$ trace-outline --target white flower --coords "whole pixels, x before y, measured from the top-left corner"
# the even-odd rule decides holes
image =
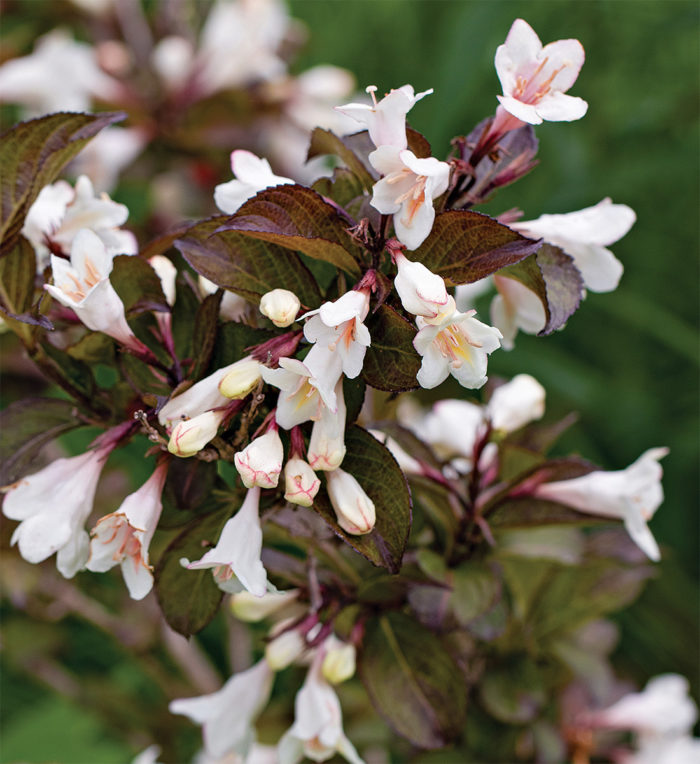
[[[231,598],[231,611],[237,619],[247,622],[257,622],[297,602],[299,592],[298,588],[282,592],[276,591],[267,592],[262,597],[257,597],[246,591],[233,594]]]
[[[448,305],[448,295],[444,280],[439,276],[433,273],[421,263],[409,261],[403,254],[399,253],[395,257],[398,273],[394,280],[394,285],[402,302],[404,309],[410,313],[432,319],[436,318]]]
[[[584,62],[585,54],[581,43],[574,39],[559,40],[544,47],[533,29],[523,19],[515,19],[504,44],[498,47],[495,57],[495,66],[504,94],[497,99],[507,112],[523,122],[539,125],[543,120],[560,121],[571,121],[583,117],[587,110],[587,104],[584,100],[563,94],[573,85]]]
[[[154,744],[141,751],[131,762],[131,764],[158,764],[158,757],[160,756],[161,750],[160,746]]]
[[[539,297],[531,290],[515,279],[494,275],[493,281],[499,293],[492,300],[490,310],[492,323],[502,332],[502,347],[507,350],[514,348],[514,339],[519,329],[529,334],[536,334],[545,328],[546,316],[544,307]]]
[[[501,334],[499,330],[483,323],[474,318],[475,310],[464,313],[455,310],[450,315],[445,311],[443,320],[436,324],[428,323],[421,317],[416,318],[419,331],[413,341],[414,347],[423,357],[421,368],[417,375],[417,380],[423,388],[434,388],[452,374],[460,384],[467,388],[478,389],[486,382],[487,355],[497,349],[500,345]],[[453,298],[449,300],[454,304]]]
[[[191,41],[178,35],[171,35],[163,38],[154,46],[150,59],[152,66],[169,91],[176,91],[186,85],[192,74],[195,51]]]
[[[330,387],[326,386],[324,378],[317,379],[304,363],[296,359],[283,357],[279,362],[279,369],[261,368],[264,381],[281,389],[277,404],[276,420],[280,427],[288,430],[293,427],[309,420],[318,421],[325,406],[337,412],[337,401],[334,389],[340,370],[330,375]]]
[[[100,519],[93,530],[90,548],[90,557],[85,568],[94,572],[104,572],[119,564],[131,597],[137,601],[146,596],[153,586],[152,567],[149,563],[148,549],[159,520],[162,509],[161,495],[167,474],[167,462],[158,466],[150,478],[135,492],[127,496],[117,511]]]
[[[314,761],[320,762],[329,759],[337,752],[352,764],[364,764],[354,747],[344,734],[342,727],[342,714],[339,700],[331,685],[324,679],[321,673],[324,652],[321,648],[315,656],[304,683],[295,700],[295,720],[293,725],[283,736],[278,745],[279,764],[296,764],[305,756]]]
[[[654,561],[660,560],[659,548],[650,531],[647,524],[663,501],[663,492],[661,484],[662,469],[658,461],[668,453],[668,448],[653,448],[645,452],[630,466],[623,470],[606,472],[595,471],[578,478],[539,485],[534,492],[535,497],[563,503],[581,511],[602,516],[622,519],[628,532],[635,543]]]
[[[4,499],[3,512],[8,518],[21,521],[11,537],[11,544],[18,543],[20,553],[26,561],[37,564],[57,552],[57,568],[64,577],[70,578],[83,568],[88,558],[89,540],[84,524],[92,509],[97,482],[110,450],[96,449],[75,457],[58,459],[43,469],[14,483],[9,489]]]
[[[218,429],[225,416],[225,411],[211,410],[198,415],[190,419],[178,422],[171,431],[167,450],[174,455],[183,458],[195,455],[200,451],[217,435]]]
[[[294,183],[292,179],[274,175],[267,159],[258,157],[249,151],[241,150],[234,150],[231,155],[231,166],[236,179],[215,187],[214,199],[218,208],[225,213],[233,214],[249,199],[265,188]]]
[[[324,657],[321,671],[324,678],[332,684],[339,684],[354,676],[356,665],[356,650],[353,644],[341,641],[332,634],[324,643]]]
[[[367,90],[372,96],[373,104],[351,103],[335,108],[368,128],[370,138],[377,148],[381,146],[393,146],[399,149],[405,149],[407,145],[405,122],[406,115],[417,101],[421,100],[425,96],[432,93],[432,89],[415,94],[412,85],[405,85],[397,89],[393,89],[381,100],[377,102],[374,93],[378,89],[374,86],[369,86]]]
[[[284,456],[283,445],[275,425],[263,435],[251,441],[245,448],[234,455],[235,466],[244,484],[248,489],[258,485],[263,488],[273,488],[277,486]]]
[[[613,204],[609,197],[594,206],[566,214],[545,214],[535,220],[512,223],[510,227],[531,238],[542,238],[546,241],[561,248],[574,259],[574,263],[581,273],[586,287],[595,292],[606,292],[614,290],[618,284],[624,268],[607,247],[622,238],[630,230],[636,219],[634,211],[625,204]]]
[[[332,471],[327,472],[327,490],[340,527],[350,534],[357,535],[363,535],[372,531],[376,520],[375,505],[355,478],[349,473],[338,468]]]
[[[262,375],[262,365],[254,359],[243,359],[235,364],[221,380],[219,384],[219,390],[227,399],[241,399],[246,397],[258,384]]]
[[[301,506],[310,507],[320,487],[320,480],[307,462],[300,458],[292,458],[287,461],[284,468],[285,478],[285,499],[290,502]]]
[[[288,628],[296,619],[286,619],[275,626],[270,635],[270,639],[265,646],[265,657],[271,668],[275,671],[280,671],[289,666],[302,655],[307,648],[306,641],[300,630],[296,628]]]
[[[102,240],[94,233],[88,229],[81,229],[75,237],[72,246],[70,263],[52,254],[51,261],[54,285],[45,285],[45,289],[58,301],[73,310],[84,325],[90,329],[103,332],[111,336],[127,346],[140,347],[140,344],[127,324],[123,304],[110,282],[109,278],[113,265],[112,257],[108,254]]]
[[[75,42],[63,29],[56,29],[38,39],[32,54],[5,62],[0,68],[0,99],[8,102],[19,103],[26,107],[29,116],[36,116],[61,111],[89,111],[91,104],[91,98],[95,96],[108,100],[119,97],[120,84],[100,69],[94,48],[86,43]]]
[[[275,289],[264,294],[261,298],[259,308],[261,313],[272,321],[275,326],[282,328],[286,327],[292,324],[296,319],[297,314],[300,308],[300,299],[292,292],[285,289]]]
[[[304,334],[307,340],[315,344],[304,360],[306,367],[312,371],[314,377],[324,380],[321,385],[324,389],[333,389],[339,377],[341,369],[347,377],[352,379],[358,376],[362,369],[366,348],[372,343],[369,331],[363,322],[369,310],[369,294],[364,290],[351,290],[332,302],[325,302],[320,309],[309,312],[305,315],[310,317],[304,328]]]
[[[233,292],[227,290],[223,290],[223,295],[219,310],[220,314],[224,319],[232,321],[240,321],[247,311],[249,304],[244,298]],[[213,282],[200,275],[198,281],[201,292],[205,296],[215,293],[219,287]]]
[[[397,239],[410,250],[417,249],[430,234],[435,217],[433,201],[448,189],[450,168],[446,162],[442,162],[433,157],[417,158],[414,153],[407,149],[402,150],[394,146],[381,146],[369,155],[372,166],[385,177],[374,184],[371,205],[382,214],[392,215]]]
[[[310,466],[316,471],[332,471],[337,469],[343,461],[346,451],[344,439],[346,416],[346,408],[343,395],[341,378],[337,383],[335,393],[337,406],[335,412],[327,406],[322,407],[320,419],[313,424],[307,455]]]
[[[113,201],[105,194],[96,197],[90,178],[81,174],[73,189],[66,181],[59,181],[42,189],[27,213],[22,231],[36,252],[39,270],[43,269],[51,251],[59,248],[65,254],[69,254],[76,236],[81,229],[89,229],[100,238],[110,258],[120,254],[135,255],[139,249],[133,233],[118,228],[128,219],[129,211],[126,206]]]
[[[428,412],[407,415],[405,404],[399,411],[400,421],[434,449],[437,455],[446,459],[456,456],[471,460],[476,439],[484,420],[483,407],[466,400],[445,399],[436,402]]]
[[[214,577],[218,585],[225,591],[233,593],[241,590],[241,586],[256,596],[261,597],[265,594],[267,587],[267,575],[260,558],[262,549],[262,532],[259,516],[260,487],[249,489],[246,498],[238,512],[226,523],[216,546],[208,551],[199,561],[189,563],[188,569],[214,568]]]
[[[490,419],[494,429],[508,432],[512,432],[535,420],[539,419],[543,416],[545,407],[545,390],[541,384],[531,376],[526,374],[519,374],[508,382],[496,388],[486,407],[486,414]]]
[[[168,707],[172,713],[185,715],[198,724],[203,725],[203,737],[206,753],[211,756],[219,758],[233,752],[245,756],[254,743],[255,734],[253,725],[257,717],[268,702],[274,676],[266,661],[262,660],[248,670],[233,675],[218,692],[198,697],[173,700]]]
[[[116,186],[123,169],[130,165],[142,151],[150,140],[147,130],[141,127],[128,128],[114,127],[107,127],[88,143],[68,166],[72,175],[86,175],[90,177],[95,188],[103,192],[109,192]]]
[[[173,307],[176,297],[176,284],[177,270],[170,259],[162,255],[155,255],[148,259],[149,264],[153,269],[159,278],[164,295],[169,306]]]

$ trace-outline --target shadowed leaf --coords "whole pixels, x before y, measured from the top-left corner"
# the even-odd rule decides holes
[[[416,377],[421,365],[421,358],[415,350],[412,343],[417,331],[407,320],[403,318],[392,308],[383,304],[379,309],[367,318],[366,323],[371,335],[371,344],[367,351],[361,376],[368,384],[376,389],[393,392],[410,390],[418,387]]]

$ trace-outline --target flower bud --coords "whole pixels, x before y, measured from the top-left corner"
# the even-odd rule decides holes
[[[295,320],[300,308],[300,301],[294,293],[285,289],[275,289],[262,296],[259,307],[262,314],[271,320],[274,325],[281,328],[291,325]]]
[[[449,298],[444,281],[441,277],[433,273],[421,263],[409,261],[403,254],[399,253],[395,258],[398,271],[394,281],[394,285],[405,309],[412,314],[434,319],[444,310]]]
[[[487,407],[487,412],[491,419],[494,429],[509,432],[516,430],[532,421],[539,419],[543,416],[545,407],[545,391],[541,384],[531,376],[526,374],[518,374],[510,381],[497,388],[493,393]]]
[[[235,364],[218,385],[219,392],[227,398],[232,399],[239,399],[243,398],[255,388],[261,378],[261,364],[257,361],[253,359],[243,359]]]
[[[301,506],[310,507],[320,487],[320,480],[307,462],[299,458],[288,459],[285,468],[285,499],[290,502]]]
[[[232,595],[230,605],[233,615],[238,619],[245,622],[256,622],[275,613],[286,606],[294,603],[298,596],[298,589],[293,589],[283,592],[268,592],[258,597],[246,591],[240,592]]]
[[[344,440],[346,413],[346,409],[342,393],[342,380],[336,387],[337,410],[333,412],[326,406],[322,406],[321,417],[313,426],[308,451],[308,460],[313,470],[333,471],[337,469],[343,461],[346,451]]]
[[[334,639],[333,645],[327,649],[323,662],[321,671],[325,679],[333,684],[338,684],[343,682],[352,677],[355,673],[356,661],[356,651],[354,645]]]
[[[234,455],[234,462],[244,484],[248,489],[257,486],[264,488],[273,488],[277,486],[284,456],[282,442],[276,429],[271,429],[266,434],[255,439],[244,449]]]
[[[337,518],[338,524],[347,532],[354,535],[361,535],[371,532],[375,524],[376,517],[374,504],[354,477],[340,468],[327,473],[327,491]]]
[[[224,411],[208,411],[191,419],[179,422],[172,430],[168,446],[170,453],[180,457],[188,457],[197,453],[216,436],[219,427],[224,417]]]
[[[284,631],[267,643],[265,650],[265,657],[270,668],[276,671],[280,671],[287,667],[303,653],[306,648],[305,640],[297,629],[293,629]]]

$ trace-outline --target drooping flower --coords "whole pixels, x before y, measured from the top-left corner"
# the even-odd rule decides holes
[[[501,346],[508,351],[514,347],[514,339],[519,329],[529,334],[537,334],[546,326],[546,315],[544,307],[539,297],[530,289],[515,279],[494,275],[492,280],[498,291],[491,303],[490,311],[492,323],[502,332],[502,339]]]
[[[85,567],[94,572],[104,572],[119,564],[131,597],[137,601],[146,596],[153,586],[153,569],[149,562],[148,549],[159,520],[162,509],[161,495],[167,474],[167,462],[158,466],[150,478],[135,492],[127,496],[117,511],[100,519],[93,530],[90,548],[90,557]]]
[[[292,589],[287,591],[269,591],[258,598],[247,591],[235,592],[231,598],[231,611],[237,619],[247,622],[256,622],[275,614],[281,610],[296,606],[299,593],[299,589]]]
[[[198,697],[173,700],[168,707],[171,713],[184,715],[203,727],[203,737],[206,753],[218,760],[230,753],[246,756],[255,741],[254,721],[268,702],[274,675],[264,658],[248,670],[235,674],[216,692]]]
[[[287,461],[284,468],[285,478],[285,499],[290,502],[301,506],[310,507],[320,487],[320,480],[307,462],[300,458],[292,458]]]
[[[487,405],[485,411],[494,429],[506,432],[512,432],[535,420],[539,419],[543,416],[545,408],[545,388],[533,377],[526,374],[518,374],[508,382],[496,388]]]
[[[405,310],[412,314],[434,319],[447,307],[449,298],[444,281],[441,277],[433,273],[421,263],[409,261],[403,254],[399,253],[394,257],[398,271],[394,284]]]
[[[483,323],[474,318],[475,310],[464,313],[455,310],[451,313],[444,311],[445,317],[438,323],[429,323],[421,317],[416,318],[419,331],[413,341],[414,347],[423,357],[421,368],[417,375],[417,380],[423,388],[434,388],[452,374],[460,384],[467,388],[478,389],[486,382],[487,356],[500,346],[501,334],[499,330]]]
[[[365,90],[372,95],[373,104],[352,103],[337,107],[337,110],[352,118],[367,128],[370,137],[376,147],[385,146],[391,146],[404,150],[407,146],[405,123],[406,115],[417,101],[432,93],[432,89],[416,94],[412,85],[405,85],[397,89],[392,89],[384,98],[377,102],[375,96],[376,86],[370,86]]]
[[[543,120],[556,121],[571,121],[584,117],[588,106],[583,99],[566,95],[566,91],[573,85],[584,62],[585,54],[581,43],[574,39],[559,40],[543,47],[539,38],[532,28],[523,19],[515,19],[504,44],[498,47],[495,57],[495,67],[503,89],[503,95],[498,97],[502,109],[522,122],[539,125]],[[500,116],[497,111],[496,124]]]
[[[284,456],[282,443],[276,425],[273,425],[265,434],[254,439],[245,448],[234,455],[235,466],[244,484],[248,489],[258,485],[263,488],[273,488],[277,486]]]
[[[82,229],[90,229],[100,238],[110,258],[120,254],[134,255],[139,250],[134,234],[119,227],[127,221],[129,211],[126,206],[113,201],[105,194],[95,195],[91,180],[85,175],[81,175],[76,182],[74,190],[65,180],[43,187],[28,212],[21,232],[32,244],[37,256],[39,270],[43,269],[51,252],[61,251],[65,256],[70,253],[76,235]]]
[[[248,490],[246,498],[238,512],[226,522],[216,546],[208,551],[199,561],[188,563],[188,569],[196,569],[214,568],[214,578],[218,586],[231,594],[244,589],[261,598],[267,590],[267,575],[260,558],[262,549],[262,532],[259,516],[260,487],[255,487]]]
[[[215,203],[220,210],[228,214],[233,214],[249,199],[265,188],[294,183],[292,179],[274,175],[267,159],[258,157],[249,151],[241,150],[234,150],[231,155],[231,166],[236,179],[216,186],[214,196]]]
[[[184,458],[192,456],[202,450],[217,434],[219,427],[226,415],[225,410],[209,410],[190,419],[180,421],[173,427],[168,444],[168,451],[176,456]]]
[[[372,166],[385,177],[374,184],[371,205],[382,214],[392,215],[397,239],[410,250],[417,249],[430,234],[435,217],[433,201],[448,189],[450,169],[448,164],[433,157],[419,158],[408,149],[400,149],[394,146],[381,146],[369,155]]]
[[[346,418],[346,408],[344,400],[341,379],[337,383],[335,391],[336,403],[336,411],[331,410],[327,405],[322,408],[320,419],[313,424],[307,455],[310,466],[316,471],[332,471],[337,469],[343,461],[346,451],[344,439]]]
[[[668,453],[668,448],[652,448],[643,453],[635,462],[624,470],[614,471],[595,471],[578,478],[541,484],[534,491],[535,497],[563,503],[580,511],[603,516],[622,519],[626,528],[632,539],[651,560],[660,560],[659,548],[647,525],[663,501],[663,490],[661,485],[662,469],[658,461]]]
[[[327,472],[327,490],[340,527],[350,534],[357,535],[363,535],[372,531],[376,521],[375,505],[354,476],[337,467],[335,470]]]
[[[30,563],[39,563],[57,552],[57,568],[64,577],[71,578],[86,565],[89,552],[89,537],[83,526],[92,509],[98,479],[112,447],[92,450],[75,457],[58,459],[41,470],[14,483],[7,492],[3,504],[3,512],[7,518],[22,521],[12,534],[11,543],[18,544],[21,556]]]
[[[547,242],[560,247],[574,259],[574,263],[581,273],[586,287],[595,292],[606,292],[614,290],[618,284],[624,268],[607,246],[624,237],[636,220],[635,212],[625,204],[613,204],[611,198],[606,198],[594,206],[566,214],[547,214],[531,221],[520,221],[510,224],[512,228],[531,238],[542,238]]]
[[[166,301],[171,307],[174,305],[176,296],[176,284],[177,270],[170,259],[162,255],[153,255],[148,261],[151,266],[154,270],[159,278]]]
[[[350,290],[333,302],[326,302],[320,308],[305,314],[310,317],[304,328],[304,334],[307,340],[315,344],[304,360],[305,365],[317,379],[323,379],[322,386],[326,389],[334,387],[341,371],[350,379],[357,377],[361,372],[367,347],[372,343],[369,331],[363,322],[369,311],[369,296],[367,290]]]
[[[70,263],[52,254],[51,261],[54,284],[45,285],[45,289],[60,303],[72,309],[84,325],[90,329],[108,334],[125,345],[137,348],[142,346],[127,324],[123,304],[110,282],[109,278],[113,265],[112,258],[107,252],[102,240],[89,229],[81,229],[73,240]]]
[[[323,677],[321,672],[324,656],[324,649],[318,649],[303,685],[297,694],[295,701],[295,720],[293,725],[282,737],[278,746],[279,764],[297,764],[304,756],[318,762],[330,759],[337,751],[351,764],[364,764],[354,747],[345,735],[342,728],[342,713],[339,700],[333,688]]]
[[[291,291],[284,289],[275,289],[266,293],[261,297],[260,304],[260,312],[265,316],[270,319],[275,326],[282,328],[286,327],[292,324],[296,319],[297,314],[300,308],[300,302],[298,297]]]

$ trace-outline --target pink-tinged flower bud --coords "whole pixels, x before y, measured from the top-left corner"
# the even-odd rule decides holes
[[[327,491],[337,518],[338,524],[347,532],[354,535],[361,535],[371,532],[374,527],[376,518],[374,503],[367,495],[359,483],[351,474],[340,469],[327,473]]]
[[[343,682],[350,678],[354,675],[356,666],[356,650],[353,644],[343,642],[332,635],[326,642],[325,655],[321,669],[322,674],[325,679],[332,684],[338,684]]]
[[[208,411],[191,419],[180,422],[173,428],[168,445],[168,450],[173,454],[179,457],[189,457],[199,452],[216,436],[218,429],[225,415],[224,411]]]
[[[256,386],[261,378],[261,365],[258,361],[251,359],[243,359],[232,366],[230,370],[218,385],[219,392],[227,398],[232,399],[239,399],[243,398],[251,392]]]
[[[241,621],[250,622],[256,622],[276,613],[280,610],[292,605],[297,606],[298,589],[293,589],[283,592],[268,592],[258,597],[247,591],[243,591],[232,595],[230,605],[232,614]]]
[[[288,459],[285,468],[285,499],[290,502],[301,506],[310,507],[320,487],[320,480],[307,462],[299,458]]]
[[[255,439],[244,449],[234,455],[234,462],[244,484],[248,489],[257,486],[264,488],[273,488],[277,486],[284,456],[282,442],[276,429],[271,429],[266,434]]]
[[[439,276],[433,273],[421,263],[409,261],[403,254],[399,253],[395,257],[398,273],[394,280],[394,285],[398,293],[404,308],[410,313],[432,319],[436,318],[447,307],[449,299],[444,280]]]
[[[291,325],[295,320],[300,308],[300,301],[294,293],[285,289],[275,289],[262,296],[259,307],[262,314],[271,320],[274,325],[281,328]]]
[[[276,671],[280,671],[287,667],[298,658],[302,655],[306,648],[306,643],[302,635],[298,629],[293,629],[283,630],[290,623],[284,620],[274,631],[277,635],[272,638],[267,644],[265,648],[265,657],[270,668]]]
[[[333,471],[337,469],[343,461],[346,451],[344,440],[346,410],[342,390],[342,378],[336,386],[335,390],[337,406],[335,413],[326,406],[322,407],[320,419],[314,423],[312,430],[308,451],[308,461],[313,470]]]

